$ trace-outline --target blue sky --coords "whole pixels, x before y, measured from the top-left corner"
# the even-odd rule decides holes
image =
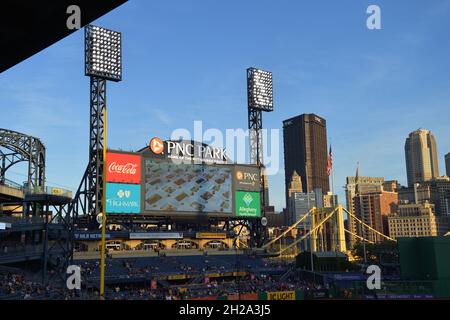
[[[108,147],[135,150],[147,144],[150,137],[159,136],[166,139],[175,128],[193,129],[193,120],[203,120],[203,128],[246,128],[246,67],[256,66],[273,72],[274,82],[275,112],[264,114],[264,127],[281,129],[283,120],[302,113],[315,113],[327,119],[328,135],[332,138],[336,189],[342,203],[345,177],[355,173],[356,162],[360,161],[360,174],[395,179],[406,185],[404,142],[409,132],[421,127],[432,130],[437,140],[441,175],[445,173],[444,154],[450,151],[449,126],[450,94],[450,1],[378,1],[331,0],[299,1],[238,0],[218,1],[203,0],[177,1],[156,1],[132,0],[93,23],[123,32],[123,82],[108,84]],[[3,106],[0,126],[40,137],[47,147],[47,184],[76,188],[86,167],[88,150],[89,81],[83,74],[83,31],[81,30],[0,75],[0,100]],[[271,201],[279,211],[284,205],[284,171],[269,178]],[[371,31],[366,28],[366,8],[371,4],[380,5],[382,15],[382,30]],[[22,182],[23,168],[17,167],[6,177]]]

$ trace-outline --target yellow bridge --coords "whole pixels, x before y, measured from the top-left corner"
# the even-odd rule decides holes
[[[349,248],[352,244],[347,242],[345,234],[347,233],[357,240],[372,243],[375,241],[367,239],[376,239],[376,241],[388,240],[393,241],[396,240],[380,232],[364,222],[353,214],[340,205],[330,208],[313,208],[305,214],[297,221],[262,247],[272,253],[277,254],[281,257],[295,257],[300,251],[311,251],[315,252],[336,251],[347,253]],[[359,226],[359,234],[349,231],[344,224],[344,213],[355,221]]]

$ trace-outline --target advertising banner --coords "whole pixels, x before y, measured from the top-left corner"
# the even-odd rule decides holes
[[[258,167],[250,166],[236,166],[234,172],[235,190],[244,191],[253,191],[258,192],[260,189],[261,180],[260,182],[260,171]]]
[[[258,294],[256,293],[244,293],[246,294],[234,295],[228,295],[226,300],[258,300]]]
[[[11,228],[11,224],[10,223],[6,223],[0,222],[0,230],[4,230],[9,229]]]
[[[130,184],[107,183],[106,188],[106,209],[107,213],[128,214],[140,214],[140,185]]]
[[[235,213],[236,211],[236,216],[241,217],[260,217],[261,215],[260,200],[260,196],[259,192],[253,192],[237,191],[235,194],[236,204]]]
[[[267,292],[267,300],[296,300],[296,292],[294,291],[282,291],[278,292]]]
[[[46,188],[46,193],[48,194],[61,196],[72,197],[72,192],[66,189],[56,187],[52,187],[48,186]]]
[[[81,233],[79,232],[74,234],[75,239],[82,240],[101,240],[102,236],[102,234],[100,233]],[[105,233],[105,239],[110,239],[111,237],[112,236],[108,233]]]
[[[226,233],[222,233],[204,232],[197,232],[196,234],[196,238],[199,239],[225,239],[226,237]]]
[[[140,167],[141,157],[138,155],[127,154],[119,153],[107,152],[106,161],[106,182],[115,182],[135,184],[139,184],[141,181],[141,174]]]
[[[129,236],[130,239],[182,239],[183,237],[183,233],[181,232],[141,232],[137,233],[130,233]]]

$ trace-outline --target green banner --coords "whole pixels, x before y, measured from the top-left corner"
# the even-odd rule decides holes
[[[261,217],[260,198],[260,193],[256,192],[237,191],[235,195],[236,202],[236,209],[235,207],[236,216],[241,217]]]

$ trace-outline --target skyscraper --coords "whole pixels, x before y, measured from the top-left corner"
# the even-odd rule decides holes
[[[286,203],[289,207],[288,191],[292,176],[296,171],[301,178],[304,193],[312,192],[319,187],[325,195],[329,190],[329,178],[327,174],[327,162],[328,158],[327,151],[327,143],[326,120],[314,114],[303,114],[283,121],[284,151]]]
[[[371,177],[359,176],[357,170],[356,176],[347,177],[347,182],[345,188],[346,197],[347,209],[351,214],[357,215],[354,198],[359,194],[372,193],[377,193],[383,191],[384,178],[380,177]],[[353,245],[356,240],[354,234],[360,235],[360,228],[357,224],[356,220],[349,214],[347,218],[348,229],[351,233],[348,235],[350,244]]]
[[[446,171],[446,175],[450,177],[450,153],[447,153],[445,156],[445,161]]]
[[[430,180],[439,176],[439,172],[438,163],[436,142],[433,134],[429,130],[419,129],[418,130],[411,132],[405,143],[405,154],[407,173],[408,186],[413,186],[414,184]]]
[[[362,192],[358,194],[353,198],[354,204],[355,216],[374,229],[386,235],[389,235],[388,224],[388,216],[396,212],[398,203],[398,196],[397,192],[389,192],[381,190],[377,192],[367,192],[369,193]],[[384,240],[382,237],[359,225],[356,230],[356,234],[357,234],[367,240],[374,242],[380,242]]]

